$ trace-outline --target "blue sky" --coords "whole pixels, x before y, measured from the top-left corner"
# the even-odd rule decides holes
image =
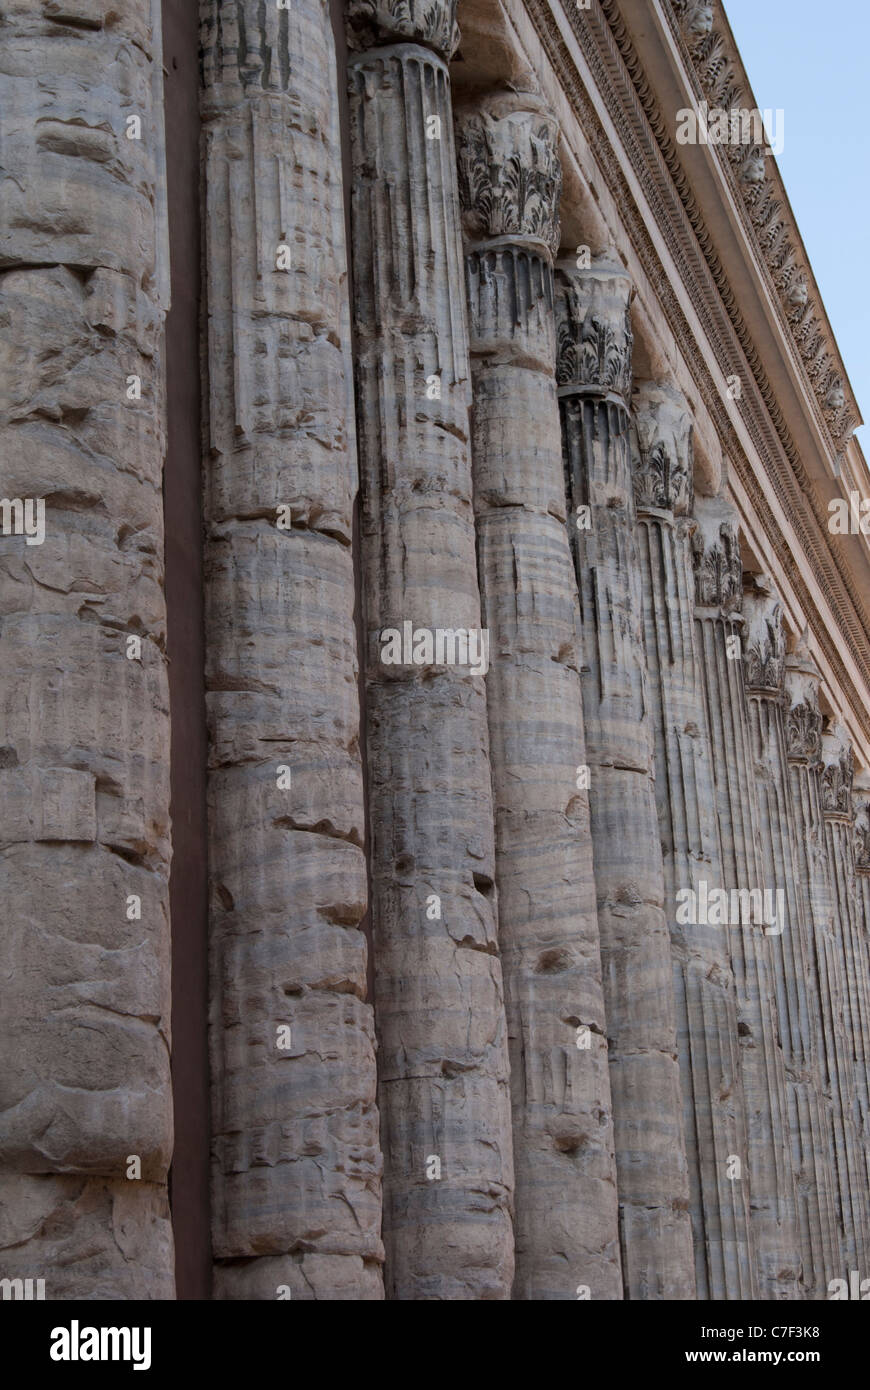
[[[870,0],[842,0],[821,5],[815,0],[723,0],[758,106],[784,110],[784,148],[777,161],[840,351],[864,419],[870,423],[870,295],[867,266],[870,253],[870,154],[866,127],[859,109],[870,89]],[[870,456],[870,424],[856,432],[866,456]]]

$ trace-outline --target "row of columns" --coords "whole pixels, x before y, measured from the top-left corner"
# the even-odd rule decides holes
[[[353,291],[349,293],[342,229],[333,43],[326,7],[313,0],[274,15],[245,0],[243,26],[214,0],[203,0],[209,394],[206,451],[206,550],[212,907],[213,1233],[218,1297],[497,1299],[818,1297],[867,1258],[870,822],[855,847],[847,748],[835,729],[821,737],[817,676],[805,652],[786,661],[780,604],[763,583],[744,588],[736,513],[726,500],[693,497],[692,415],[668,382],[632,383],[631,281],[616,258],[558,259],[560,173],[555,120],[533,94],[493,93],[453,112],[448,64],[457,43],[454,0],[350,0],[347,9]],[[774,889],[766,923],[717,919],[699,907],[712,890],[762,895]],[[483,661],[438,660],[433,635],[478,634]],[[352,500],[359,480],[359,575],[354,577]],[[357,440],[350,407],[349,314],[353,324]],[[373,1008],[366,990],[366,910],[371,918]],[[356,686],[354,621],[360,630],[364,679]],[[800,720],[818,732],[808,752]]]
[[[353,291],[348,271],[335,41],[326,0],[202,0],[204,495],[209,807],[212,1235],[216,1298],[506,1299],[827,1297],[831,1278],[870,1273],[870,786],[855,784],[848,738],[819,708],[820,676],[804,644],[786,656],[780,601],[765,582],[743,583],[736,515],[726,499],[693,498],[692,420],[685,399],[666,382],[632,384],[629,276],[615,258],[559,259],[557,124],[536,96],[502,92],[453,112],[448,64],[456,48],[455,0],[348,0]],[[2,870],[16,925],[3,948],[22,982],[5,1014],[0,1196],[3,1277],[51,1275],[50,1297],[171,1297],[169,1011],[169,738],[162,566],[163,318],[167,306],[159,4],[67,29],[15,9],[8,29],[10,109],[33,110],[9,135],[14,179],[1,226],[9,320],[5,493],[48,500],[39,549],[5,541],[0,581],[5,668],[28,677],[3,683]],[[710,888],[778,894],[766,925],[716,921],[697,907]],[[482,662],[434,662],[427,633],[478,633]],[[388,660],[384,636],[410,626],[415,657]]]

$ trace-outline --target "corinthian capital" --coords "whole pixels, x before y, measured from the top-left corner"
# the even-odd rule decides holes
[[[744,642],[744,667],[747,687],[750,692],[778,696],[782,691],[785,667],[785,639],[782,604],[770,581],[765,577],[756,577],[744,596],[744,615],[747,621]]]
[[[593,259],[588,269],[579,269],[570,257],[557,263],[555,278],[555,307],[557,327],[557,383],[566,392],[573,388],[586,393],[617,394],[628,406],[631,390],[632,337],[629,307],[633,287],[629,276],[615,256],[605,254]]]
[[[854,802],[856,815],[855,828],[855,849],[856,871],[863,874],[870,874],[870,778],[866,772],[862,772],[854,781]]]
[[[701,607],[721,609],[725,614],[739,610],[742,597],[742,566],[739,541],[739,522],[736,509],[723,498],[697,497],[694,514],[697,525],[692,542],[695,578],[696,604]]]
[[[852,788],[854,772],[854,757],[847,733],[839,723],[831,723],[822,735],[821,746],[822,769],[821,778],[822,808],[826,815],[847,819],[852,818]]]
[[[473,239],[507,237],[544,242],[552,256],[558,248],[560,236],[558,212],[562,180],[561,167],[557,152],[558,125],[554,116],[539,99],[530,94],[508,92],[492,94],[473,106],[461,108],[455,119],[459,184],[463,226],[467,236]]]
[[[445,59],[449,59],[457,48],[460,36],[456,20],[457,0],[346,0],[345,10],[348,44],[353,49],[362,50],[383,45],[405,42],[419,43],[432,48]]]
[[[785,668],[786,725],[788,761],[805,763],[815,767],[820,761],[823,718],[819,705],[818,695],[820,674],[810,652],[804,635],[793,653],[786,657]]]
[[[637,450],[634,462],[634,486],[636,503],[639,510],[668,510],[679,516],[691,512],[693,496],[693,469],[692,418],[683,394],[666,382],[645,382],[636,389],[633,400]]]

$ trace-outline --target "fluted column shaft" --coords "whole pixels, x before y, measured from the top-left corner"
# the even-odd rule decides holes
[[[853,1238],[846,1232],[847,1254],[855,1253],[855,1267],[863,1272],[870,1262],[870,1189],[868,1185],[868,1091],[870,1087],[870,975],[855,873],[854,812],[852,797],[854,758],[848,737],[840,725],[830,722],[821,739],[821,793],[829,871],[833,888],[836,940],[844,987],[841,1002],[845,1034],[844,1045],[851,1075],[845,1098],[847,1123],[854,1129]]]
[[[173,1254],[167,1195],[172,1129],[169,1059],[169,722],[163,558],[162,476],[165,448],[163,320],[168,305],[160,5],[90,6],[82,23],[75,8],[14,4],[3,11],[0,125],[4,178],[0,209],[3,321],[0,439],[0,892],[4,906],[0,969],[5,986],[0,1025],[0,1278],[43,1280],[45,1299],[171,1299],[174,1295]]]
[[[766,1231],[772,1235],[773,1197],[777,1197],[783,1238],[773,1261],[768,1244],[760,1239],[760,1263],[769,1269],[772,1290],[781,1284],[787,1253],[800,1246],[802,1295],[814,1298],[824,1297],[838,1261],[835,1215],[831,1199],[835,1188],[830,1133],[823,1120],[820,1057],[822,1043],[818,1003],[808,991],[811,949],[811,912],[806,882],[798,875],[797,840],[788,767],[783,701],[785,643],[781,605],[766,580],[757,580],[744,598],[746,621],[744,661],[758,808],[758,841],[764,890],[776,896],[775,922],[756,943],[772,994],[778,1035],[776,1077],[780,1108],[771,1111],[770,1132],[777,1182],[767,1214]],[[793,1197],[789,1185],[789,1165],[793,1176]],[[774,1126],[785,1125],[784,1136]]]
[[[379,1151],[373,1011],[366,997],[366,941],[359,927],[367,905],[351,535],[356,479],[336,78],[330,15],[323,0],[295,0],[291,8],[202,0],[205,360],[205,587],[209,837],[214,1289],[217,1298],[373,1299],[383,1297]]]
[[[665,384],[647,383],[635,395],[636,450],[634,483],[643,592],[644,628],[655,744],[656,796],[663,853],[666,910],[670,928],[686,1144],[689,1172],[698,1298],[749,1298],[755,1295],[747,1187],[744,1177],[747,1148],[739,1052],[735,985],[724,928],[702,920],[701,895],[709,885],[722,884],[722,859],[715,813],[714,784],[695,629],[689,512],[692,493],[691,423],[682,397]]]
[[[616,1177],[587,792],[578,788],[578,768],[586,764],[579,677],[575,587],[567,537],[555,380],[552,251],[558,243],[557,207],[561,181],[554,122],[533,98],[497,93],[457,115],[457,144],[464,228],[474,410],[472,442],[475,508],[483,622],[491,633],[491,664],[486,681],[496,833],[496,874],[510,1054],[516,1195],[515,1234],[516,1266],[513,1297],[524,1300],[574,1300],[581,1285],[596,1299],[621,1298]]]
[[[633,497],[628,403],[631,389],[630,281],[619,264],[602,257],[587,272],[561,261],[556,276],[559,396],[572,545],[580,603],[582,698],[590,781],[591,822],[613,1107],[625,1295],[634,1299],[684,1299],[696,1296],[669,933],[664,908],[664,880],[652,765],[652,736],[643,639],[641,584]]]
[[[820,1035],[819,1065],[822,1107],[832,1153],[832,1190],[836,1235],[833,1277],[847,1277],[856,1260],[856,1232],[860,1218],[859,1152],[851,1110],[854,1075],[850,1045],[844,1029],[843,1002],[845,987],[836,923],[836,910],[828,861],[820,784],[822,716],[818,704],[819,673],[807,651],[803,649],[786,658],[785,693],[785,725],[795,830],[796,870],[798,881],[807,887],[812,926],[807,963],[811,1013],[817,1016]]]
[[[468,429],[469,370],[450,87],[445,59],[455,45],[453,0],[417,1],[392,13],[386,3],[348,5],[351,42],[358,47],[349,64],[357,386],[362,498],[362,569],[365,607],[367,719],[372,835],[371,865],[380,1104],[385,1162],[384,1213],[388,1296],[400,1299],[501,1299],[509,1297],[513,1273],[512,1203],[513,1171],[502,972],[498,955],[492,798],[484,682],[485,664],[458,650],[438,656],[433,637],[437,630],[481,634]]]
[[[854,783],[853,796],[855,815],[855,836],[854,847],[857,903],[856,948],[860,978],[863,986],[865,1026],[870,1012],[870,779],[865,771]],[[862,1163],[860,1175],[864,1197],[862,1215],[865,1238],[863,1270],[870,1255],[867,1240],[867,1233],[870,1226],[870,1126],[866,1112],[863,1117],[862,1136]],[[865,1060],[870,1054],[870,1039],[865,1031],[863,1039]],[[870,1067],[870,1060],[865,1065]]]
[[[722,856],[722,878],[718,886],[728,892],[763,893],[764,877],[751,748],[749,717],[740,657],[742,624],[738,613],[742,587],[738,531],[732,508],[721,499],[697,499],[694,507],[695,616],[700,662],[699,671],[708,723]],[[764,924],[757,919],[765,904],[751,901],[721,929],[727,941],[735,983],[747,1144],[745,1181],[749,1192],[753,1254],[759,1295],[768,1298],[797,1297],[800,1262],[793,1226],[795,1199],[787,1131],[784,1070],[777,1040],[775,1008],[765,956]]]

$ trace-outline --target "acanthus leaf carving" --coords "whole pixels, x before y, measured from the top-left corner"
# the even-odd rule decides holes
[[[416,42],[431,47],[443,58],[449,59],[458,46],[460,36],[456,18],[458,0],[347,0],[345,11],[349,48],[357,50],[401,42]]]
[[[648,382],[641,385],[633,396],[636,449],[634,459],[634,488],[636,504],[639,510],[663,510],[686,516],[693,508],[693,466],[692,421],[684,398],[678,390],[664,382]]]
[[[865,783],[859,789],[855,788],[856,819],[855,824],[855,852],[856,872],[864,874],[870,874],[870,792]]]
[[[821,752],[822,715],[818,707],[808,702],[804,701],[788,709],[786,721],[787,753],[790,760],[806,762],[811,765],[818,764]]]
[[[782,605],[767,579],[761,577],[755,580],[744,599],[744,614],[748,622],[744,644],[744,668],[747,688],[750,692],[780,695],[784,681],[786,648]]]
[[[554,255],[560,242],[559,207],[562,182],[561,166],[557,152],[558,127],[555,118],[533,95],[518,93],[498,93],[456,114],[456,130],[458,177],[463,226],[468,236],[490,238],[506,236],[541,240]]]
[[[829,725],[822,737],[822,759],[821,788],[822,806],[824,814],[852,818],[852,788],[854,776],[854,754],[844,730],[837,723]]]
[[[692,541],[695,581],[695,597],[697,606],[720,609],[725,613],[731,613],[740,608],[742,597],[742,564],[739,540],[739,524],[733,508],[717,499],[698,498],[695,507],[696,528]]]
[[[571,261],[560,261],[556,268],[557,383],[560,388],[600,389],[601,394],[619,395],[627,405],[631,396],[633,339],[630,317],[631,281],[620,264],[606,254],[594,258],[588,270],[578,270]]]
[[[785,670],[786,722],[787,755],[790,761],[806,763],[813,768],[821,765],[821,746],[823,718],[819,705],[819,693],[820,673],[809,647],[809,630],[805,629],[794,650],[786,657]]]

